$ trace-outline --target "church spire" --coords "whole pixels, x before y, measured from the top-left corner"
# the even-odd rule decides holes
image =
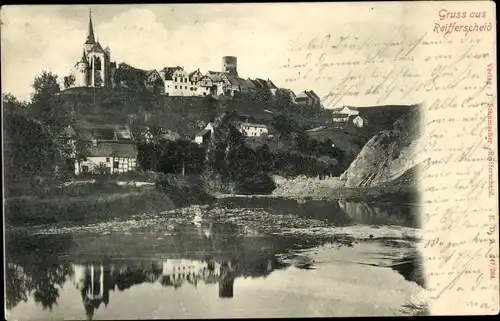
[[[94,44],[95,42],[94,32],[93,29],[91,13],[92,13],[90,8],[89,11],[89,20],[88,33],[86,41],[86,44]]]
[[[81,60],[80,62],[85,63],[87,63],[87,59],[86,55],[85,50],[83,50]]]

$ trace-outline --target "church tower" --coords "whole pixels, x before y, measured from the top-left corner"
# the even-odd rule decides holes
[[[83,46],[83,52],[81,60],[74,67],[73,72],[75,79],[74,87],[107,87],[112,85],[111,77],[113,73],[113,69],[116,64],[110,61],[111,52],[109,47],[103,48],[95,36],[93,27],[91,11],[89,11],[89,17],[88,30],[86,40]]]
[[[94,34],[92,22],[91,11],[89,11],[89,17],[88,34],[85,42],[84,45],[85,54],[87,54],[92,48],[95,44],[96,43]]]

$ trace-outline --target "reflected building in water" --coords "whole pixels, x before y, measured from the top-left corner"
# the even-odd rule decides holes
[[[197,287],[198,283],[211,284],[218,284],[220,298],[232,298],[234,294],[234,284],[236,277],[241,275],[237,265],[231,261],[218,261],[210,258],[206,260],[178,259],[170,259],[145,263],[138,265],[124,265],[104,263],[99,264],[73,265],[73,283],[80,292],[87,319],[92,320],[96,311],[103,306],[106,308],[110,302],[110,292],[117,290],[122,291],[136,284],[158,282],[164,286],[176,289],[187,283]],[[266,272],[270,273],[274,267],[272,263],[268,261]]]

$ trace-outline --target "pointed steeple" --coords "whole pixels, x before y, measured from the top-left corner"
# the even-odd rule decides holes
[[[89,20],[88,33],[87,38],[85,43],[88,44],[94,44],[95,42],[95,38],[93,29],[91,13],[91,9],[89,9]]]
[[[83,50],[81,60],[80,62],[85,63],[87,63],[87,57],[85,53],[85,50]]]

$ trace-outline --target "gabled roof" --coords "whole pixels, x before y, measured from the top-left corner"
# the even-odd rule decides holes
[[[151,76],[150,75],[155,73],[159,74],[157,70],[147,70],[146,73],[147,76]]]
[[[304,91],[302,92],[298,95],[297,94],[296,98],[312,98]]]
[[[292,90],[286,88],[282,88],[284,89],[280,89],[288,93],[295,99],[297,96]]]
[[[115,138],[115,130],[112,128],[93,128],[91,132],[91,134],[94,139],[103,140],[114,140]]]
[[[353,119],[357,118],[364,119],[362,120],[367,121],[367,118],[363,116],[357,115],[351,115]]]
[[[268,88],[271,89],[278,89],[278,88],[272,81],[268,79],[266,82]]]
[[[179,69],[183,69],[183,67],[179,66],[175,66],[177,67],[164,67],[160,72],[160,74],[164,80],[172,80],[173,73],[177,70]]]
[[[211,78],[205,75],[204,75],[198,80],[201,81],[209,81],[210,83],[209,87],[210,86],[211,86],[213,82]]]
[[[72,137],[76,136],[76,132],[73,128],[73,127],[69,125],[70,126],[65,127],[62,131],[62,136],[67,137]]]
[[[92,48],[91,48],[89,52],[106,53],[102,47],[99,42],[96,42]]]
[[[113,142],[98,142],[96,146],[87,147],[87,151],[85,156],[90,157],[119,157],[136,158],[138,153],[137,148],[135,142],[127,141],[117,141]]]
[[[245,126],[261,128],[265,128],[269,127],[267,125],[255,123],[244,122],[240,124],[242,125],[240,126]]]
[[[177,73],[178,72],[182,73],[183,74],[187,74],[185,75],[189,74],[183,69],[185,68],[176,68],[178,69],[174,70],[173,74]]]
[[[115,134],[117,139],[120,140],[129,140],[133,139],[132,133],[128,127],[129,126],[115,126],[114,129]]]
[[[249,79],[247,80],[253,84],[255,88],[262,88],[262,84],[258,81],[256,79],[252,79],[248,78]]]
[[[213,71],[207,71],[206,77],[207,76],[212,79],[212,81],[216,82],[220,82],[222,81],[222,77],[227,74],[223,72]]]
[[[258,88],[267,88],[267,85],[265,80],[264,79],[256,78],[255,78],[253,82],[255,83]]]
[[[200,71],[199,69],[196,70],[188,74],[189,79],[191,80],[193,76],[197,74],[201,76],[200,78],[204,76],[203,75]]]
[[[209,133],[211,133],[211,130],[207,129],[204,129],[195,135],[198,137],[202,137],[208,134]]]
[[[312,90],[307,90],[304,92],[312,98],[320,100],[319,99],[321,98]]]

